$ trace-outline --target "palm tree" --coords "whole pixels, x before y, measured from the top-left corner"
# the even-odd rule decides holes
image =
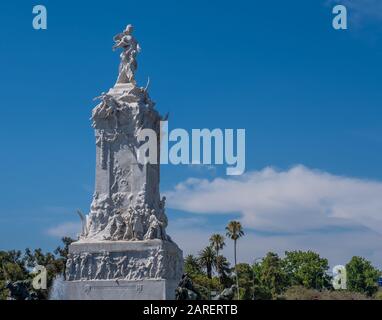
[[[187,255],[184,261],[184,264],[185,272],[191,275],[198,274],[202,273],[198,258],[191,254]]]
[[[209,240],[210,241],[210,245],[214,248],[216,252],[216,256],[219,256],[219,250],[223,249],[224,245],[225,247],[225,243],[224,241],[225,239],[223,235],[217,234],[212,234]]]
[[[234,257],[235,269],[237,286],[237,290],[238,300],[239,298],[239,285],[237,269],[237,241],[240,237],[244,236],[244,232],[241,223],[237,221],[230,221],[227,226],[226,229],[226,234],[230,239],[234,241]]]
[[[206,268],[208,278],[211,279],[212,277],[212,269],[216,264],[216,256],[215,252],[211,246],[207,246],[206,248],[202,250],[199,254],[199,261],[200,265],[204,268]]]
[[[227,258],[221,255],[220,255],[216,257],[216,269],[218,273],[220,282],[222,284],[224,284],[225,281],[229,276],[231,272],[230,264],[227,259]]]
[[[219,250],[223,249],[224,245],[225,247],[225,243],[224,241],[225,239],[223,235],[217,234],[212,234],[209,240],[211,247],[213,247],[216,253],[216,258],[220,257],[219,256]],[[220,263],[219,265],[217,259],[216,262],[216,270],[219,275],[220,275]],[[221,276],[220,279],[221,281]]]

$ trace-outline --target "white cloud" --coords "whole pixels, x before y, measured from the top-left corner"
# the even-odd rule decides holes
[[[284,172],[268,167],[260,171],[250,172],[238,178],[217,178],[212,181],[192,178],[177,185],[175,189],[166,193],[169,207],[201,215],[237,213],[245,228],[254,235],[243,239],[243,246],[251,250],[244,256],[251,258],[269,250],[282,251],[286,249],[316,249],[334,259],[338,257],[346,257],[357,254],[361,254],[375,261],[382,262],[378,256],[382,251],[382,182],[339,176],[301,166],[296,166]],[[180,232],[175,231],[174,238],[178,237],[186,248],[191,248],[195,242],[186,243],[187,229]],[[195,229],[188,236],[198,234]],[[200,234],[195,241],[200,243]],[[209,235],[207,231],[205,237],[207,242]]]
[[[61,238],[67,236],[74,238],[76,238],[79,233],[80,233],[81,229],[81,224],[79,223],[70,222],[66,222],[50,228],[45,232],[49,235],[54,237]]]
[[[211,181],[202,179],[191,178],[177,185],[174,190],[166,193],[169,207],[194,213],[215,214],[240,213],[245,226],[259,230],[278,232],[298,232],[329,227],[366,227],[379,232],[382,228],[382,183],[378,182],[338,176],[300,166],[296,166],[287,171],[277,171],[272,168],[268,167],[260,171],[250,172],[238,178],[218,178]]]

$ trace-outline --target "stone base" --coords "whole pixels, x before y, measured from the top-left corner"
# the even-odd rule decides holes
[[[178,283],[173,280],[143,280],[139,281],[115,280],[96,280],[94,281],[66,281],[64,290],[65,294],[64,298],[67,300],[171,300],[175,299],[175,290],[178,284]]]
[[[175,291],[183,272],[183,261],[182,252],[175,243],[156,239],[144,241],[98,241],[88,242],[81,240],[70,245],[68,259],[66,267],[66,280],[64,284],[64,300],[115,300],[124,299],[139,300],[143,299],[152,300],[175,299]]]

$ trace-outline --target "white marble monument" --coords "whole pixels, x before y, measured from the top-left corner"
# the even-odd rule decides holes
[[[140,164],[137,160],[137,150],[140,144],[137,138],[139,131],[145,128],[152,128],[159,138],[161,116],[154,108],[154,103],[150,98],[146,88],[138,87],[134,78],[137,67],[136,57],[140,50],[139,45],[132,34],[133,27],[129,24],[125,31],[115,36],[113,49],[122,49],[118,78],[114,87],[97,98],[101,101],[94,109],[92,115],[92,124],[95,130],[96,142],[96,174],[95,191],[89,215],[81,216],[83,226],[79,240],[70,245],[66,268],[65,299],[175,299],[175,290],[183,271],[183,261],[182,252],[166,233],[167,219],[165,212],[165,198],[160,199],[159,184],[159,164]]]

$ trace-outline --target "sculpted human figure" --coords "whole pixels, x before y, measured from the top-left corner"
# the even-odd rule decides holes
[[[116,270],[115,278],[123,278],[125,277],[127,273],[127,269],[128,261],[129,260],[128,256],[125,256],[116,263]]]
[[[125,279],[136,279],[137,271],[136,265],[137,263],[137,259],[135,258],[131,258],[129,261],[129,262],[126,269],[128,270],[128,271],[125,276]]]
[[[139,279],[143,279],[148,275],[148,271],[146,267],[146,263],[143,261],[139,261],[137,267],[137,278]]]
[[[140,47],[138,43],[132,34],[133,30],[133,27],[130,23],[123,32],[116,35],[113,39],[115,41],[115,45],[113,46],[113,50],[118,48],[122,48],[123,50],[120,56],[121,60],[119,71],[119,75],[116,83],[131,83],[135,85],[134,75],[137,68],[136,56],[140,51]]]
[[[150,215],[149,220],[149,225],[148,230],[144,238],[146,239],[144,240],[155,239],[162,239],[162,228],[161,223],[155,215],[154,213]]]
[[[101,102],[95,109],[95,111],[98,111],[103,108],[108,108],[114,111],[118,109],[120,106],[118,102],[113,95],[103,92],[102,92],[100,96],[95,97],[93,100],[97,100],[100,99],[101,101]]]
[[[110,279],[110,277],[112,273],[111,266],[111,262],[109,254],[108,253],[103,256],[98,264],[98,268],[95,277],[95,279],[101,279],[106,276],[106,279]]]
[[[199,292],[195,288],[191,279],[190,278],[187,273],[182,276],[182,277],[176,289],[176,300],[197,300],[201,298],[201,296]]]
[[[66,263],[65,275],[65,279],[68,280],[73,280],[74,276],[75,268],[75,266],[73,262],[73,259],[69,256]]]
[[[88,253],[84,253],[81,258],[81,279],[89,279],[91,275],[91,255]]]
[[[133,217],[132,220],[133,240],[141,240],[143,236],[143,226],[141,216],[139,213],[140,212],[136,212]]]
[[[125,240],[129,240],[133,238],[133,230],[132,225],[133,209],[130,207],[127,214],[124,218],[125,222],[125,232],[123,236],[124,241]]]
[[[158,253],[158,258],[156,262],[157,262],[157,267],[155,275],[155,278],[162,278],[162,274],[164,265],[163,266],[164,261],[162,260],[164,260],[163,255],[159,254]]]
[[[114,263],[111,257],[110,257],[108,253],[105,257],[106,271],[106,279],[112,279],[114,274],[114,269],[113,271]]]
[[[147,272],[147,277],[152,277],[155,260],[155,257],[152,252],[151,250],[151,255],[149,257],[146,262],[145,268]]]
[[[123,238],[125,226],[123,219],[120,214],[116,214],[112,219],[113,219],[112,225],[115,229],[114,233],[112,235],[111,239],[114,240],[120,240]]]
[[[77,254],[76,253],[73,257],[74,272],[73,273],[75,279],[76,279],[80,278],[81,274],[81,259],[79,255]]]
[[[92,114],[92,118],[100,117],[106,119],[112,117],[114,121],[115,127],[116,128],[120,127],[119,126],[118,119],[118,113],[123,111],[123,108],[115,98],[115,97],[107,93],[103,92],[100,96],[94,98],[93,100],[97,100],[100,99],[101,103],[94,109]]]
[[[230,288],[226,288],[218,295],[212,300],[224,300],[226,301],[233,300],[236,290],[237,292],[237,287],[236,285],[232,285]]]

